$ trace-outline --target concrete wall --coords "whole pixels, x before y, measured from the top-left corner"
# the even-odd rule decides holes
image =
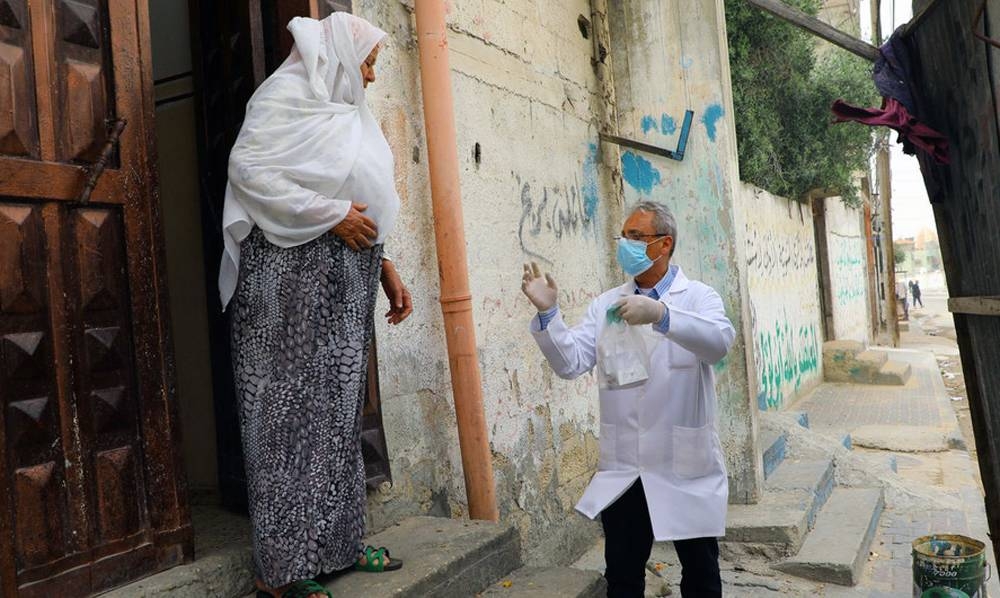
[[[597,461],[598,406],[596,381],[591,374],[571,383],[555,378],[526,330],[534,310],[520,293],[521,263],[534,259],[554,275],[560,286],[560,304],[569,320],[578,320],[593,297],[614,284],[611,236],[620,224],[621,210],[610,182],[610,171],[604,167],[593,116],[602,110],[597,79],[591,66],[592,42],[582,36],[577,17],[590,14],[589,0],[543,3],[482,0],[450,3],[450,49],[471,289],[501,518],[518,524],[526,546],[549,558],[568,558],[597,532],[572,513],[572,507],[592,475]],[[387,246],[415,299],[415,314],[398,329],[378,323],[381,396],[394,484],[373,496],[371,514],[374,528],[413,511],[460,515],[466,508],[441,314],[423,126],[418,63],[411,3],[357,0],[354,11],[389,31],[391,40],[379,56],[378,81],[369,88],[369,97],[397,158],[397,184],[402,200],[401,217]]]
[[[749,302],[754,357],[758,368],[757,405],[760,410],[781,409],[823,380],[821,349],[823,339],[815,233],[811,209],[801,203],[778,197],[747,183],[741,183],[738,207],[744,218],[744,227],[741,232],[746,254]]]
[[[870,323],[872,318],[869,297],[866,241],[861,210],[847,207],[836,197],[825,200],[827,239],[829,258],[831,293],[833,304],[834,336],[837,340],[856,340],[866,343],[871,342]]]
[[[534,260],[553,273],[560,286],[560,304],[568,321],[577,321],[595,296],[625,279],[613,261],[613,240],[624,214],[618,177],[624,171],[626,205],[650,196],[674,207],[681,227],[676,261],[691,275],[717,288],[738,331],[744,327],[741,296],[745,293],[733,209],[736,160],[728,71],[721,0],[689,2],[614,2],[611,51],[617,83],[626,88],[608,96],[624,105],[619,133],[674,148],[685,108],[695,110],[695,122],[683,163],[644,157],[598,142],[599,123],[609,110],[607,83],[599,80],[592,65],[593,40],[584,37],[578,19],[591,16],[590,0],[550,2],[471,0],[449,3],[450,45],[466,235],[476,329],[501,517],[519,525],[529,554],[564,561],[598,530],[572,513],[572,507],[592,475],[597,461],[598,406],[596,381],[591,374],[569,383],[555,377],[527,333],[534,310],[519,292],[521,262]],[[413,512],[461,515],[466,508],[440,309],[416,48],[411,1],[355,0],[355,11],[390,32],[369,97],[397,158],[397,184],[402,200],[401,218],[387,246],[415,297],[415,314],[399,328],[377,325],[381,392],[394,484],[371,497],[372,527]],[[730,355],[718,368],[722,432],[737,500],[754,500],[759,492],[759,453],[755,441],[755,401],[749,390],[743,335]],[[654,118],[656,128],[642,126]]]

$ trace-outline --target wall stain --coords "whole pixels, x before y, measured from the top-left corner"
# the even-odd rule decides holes
[[[596,143],[590,143],[583,164],[583,184],[581,189],[583,196],[585,215],[589,221],[595,220],[597,215],[598,193],[598,147]]]
[[[675,133],[677,129],[676,123],[670,115],[664,114],[661,117],[661,122],[660,129],[661,133],[665,135],[669,135]]]
[[[622,155],[621,161],[623,170],[623,177],[628,184],[641,193],[650,194],[655,186],[661,185],[661,176],[659,171],[646,159],[630,151],[626,151]]]
[[[657,122],[655,118],[647,115],[642,118],[641,126],[644,134],[648,134],[652,130],[658,130],[657,126]]]
[[[719,104],[715,103],[708,106],[701,120],[705,127],[709,138],[712,142],[716,142],[717,132],[717,122],[721,119],[724,114],[724,108]]]

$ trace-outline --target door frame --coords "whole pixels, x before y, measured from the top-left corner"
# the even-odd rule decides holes
[[[810,202],[812,211],[814,232],[817,255],[817,271],[820,290],[819,294],[823,332],[825,342],[835,340],[835,334],[832,287],[826,219],[826,197],[812,197]]]

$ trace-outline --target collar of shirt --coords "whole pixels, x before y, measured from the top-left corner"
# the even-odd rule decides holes
[[[677,265],[671,265],[665,275],[654,287],[650,292],[648,296],[656,300],[658,300],[668,292],[676,276],[678,269]],[[633,279],[634,293],[639,295],[642,291],[636,286]]]

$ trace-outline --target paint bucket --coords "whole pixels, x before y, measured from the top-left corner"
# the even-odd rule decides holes
[[[986,560],[985,543],[960,535],[939,534],[917,538],[912,544],[914,589],[913,594],[914,598],[986,598],[987,564]]]

